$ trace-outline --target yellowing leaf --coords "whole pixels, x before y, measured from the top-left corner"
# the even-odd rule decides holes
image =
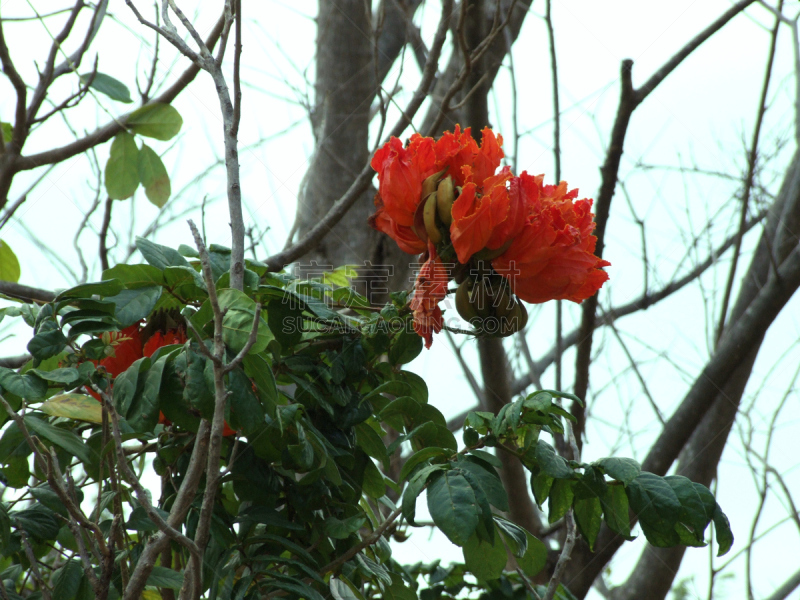
[[[9,281],[15,283],[19,281],[21,271],[18,259],[12,250],[4,241],[0,240],[0,280],[5,281]]]
[[[155,590],[144,590],[141,595],[141,600],[162,600],[162,597],[159,591]]]
[[[171,139],[180,131],[182,124],[182,119],[178,111],[168,104],[158,103],[152,103],[144,106],[132,112],[125,124],[131,129],[133,133],[165,141]]]
[[[164,206],[169,198],[171,193],[171,189],[170,180],[165,167],[158,154],[144,143],[138,155],[138,172],[140,180],[145,189],[145,193],[147,197],[152,203],[160,208]]]
[[[86,421],[94,423],[102,423],[102,411],[101,404],[96,400],[90,396],[76,393],[68,393],[55,396],[46,402],[40,407],[44,412],[52,416],[69,418],[69,419]]]

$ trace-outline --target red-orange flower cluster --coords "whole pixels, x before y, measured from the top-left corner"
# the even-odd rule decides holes
[[[594,255],[596,240],[590,199],[577,199],[577,190],[567,191],[567,184],[543,185],[543,175],[531,176],[526,171],[515,177],[508,166],[498,170],[503,157],[502,138],[487,128],[482,131],[482,143],[478,145],[468,128],[462,131],[457,125],[454,132],[447,132],[437,141],[414,133],[406,147],[395,137],[375,153],[371,164],[379,177],[379,190],[375,200],[377,211],[370,219],[370,225],[394,239],[402,250],[410,254],[425,253],[426,261],[419,274],[415,295],[411,305],[416,330],[430,347],[433,333],[442,329],[442,316],[437,303],[444,297],[449,277],[440,257],[452,258],[462,265],[481,260],[491,264],[494,274],[507,278],[514,294],[528,303],[542,303],[556,298],[580,302],[594,294],[609,277],[601,268],[611,264]]]
[[[142,329],[142,321],[118,332],[112,332],[109,337],[109,343],[113,347],[114,353],[98,362],[97,365],[104,367],[109,374],[116,377],[128,369],[135,361],[145,357],[150,357],[160,348],[168,345],[185,343],[187,339],[185,332],[181,329],[172,329],[165,332],[157,331],[143,342]],[[235,432],[225,422],[223,436],[233,435]],[[159,418],[159,423],[171,424],[161,412]],[[99,399],[93,391],[89,390],[92,395]]]

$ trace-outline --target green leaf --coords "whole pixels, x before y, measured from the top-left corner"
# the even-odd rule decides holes
[[[103,272],[102,277],[105,279],[117,279],[123,282],[127,289],[133,289],[145,287],[149,287],[154,285],[161,286],[163,283],[163,274],[161,269],[148,264],[139,264],[135,265],[123,264],[119,264]]]
[[[641,472],[641,468],[638,462],[629,458],[622,458],[610,457],[599,460],[592,464],[599,466],[609,476],[619,481],[623,482],[626,486],[637,477]]]
[[[235,430],[243,431],[246,435],[250,435],[260,428],[265,422],[265,410],[261,403],[252,390],[252,383],[245,373],[237,368],[228,375],[228,383],[226,387],[230,394],[226,406],[226,411],[229,424]]]
[[[14,283],[18,282],[21,274],[20,265],[16,256],[7,243],[0,239],[0,281],[8,281]]]
[[[473,455],[459,459],[458,466],[471,474],[478,483],[491,505],[502,511],[509,511],[508,497],[499,476],[492,466]]]
[[[374,458],[383,462],[387,460],[387,455],[386,448],[380,435],[366,422],[362,422],[355,426],[356,436],[356,443],[365,453]]]
[[[574,482],[566,479],[556,479],[551,487],[549,497],[549,512],[548,517],[550,525],[564,516],[572,505],[574,496],[573,487]]]
[[[69,393],[52,397],[41,406],[41,410],[47,414],[53,416],[85,421],[95,423],[102,423],[102,408],[100,403],[92,397],[87,395],[75,393]]]
[[[40,504],[36,504],[30,508],[9,513],[9,517],[14,525],[22,529],[28,534],[37,540],[42,541],[55,539],[61,526],[61,523],[54,513]]]
[[[419,355],[422,350],[423,344],[422,338],[412,329],[408,328],[403,328],[395,337],[388,354],[390,364],[395,365],[405,364],[410,362]]]
[[[410,481],[403,492],[402,499],[402,506],[403,515],[407,522],[413,526],[417,526],[414,520],[415,514],[416,502],[417,498],[424,489],[428,479],[431,474],[444,469],[444,465],[428,465],[420,470]]]
[[[57,327],[48,331],[41,331],[31,338],[31,340],[28,344],[28,350],[34,358],[41,360],[45,360],[54,356],[58,356],[64,348],[67,343],[67,339],[61,331]]]
[[[534,465],[531,476],[531,486],[534,497],[540,508],[543,505],[544,501],[548,498],[554,479],[538,467],[538,465]]]
[[[734,539],[730,526],[729,520],[717,503],[712,517],[715,529],[715,533],[717,541],[719,547],[717,556],[721,556],[727,553],[732,546]]]
[[[602,512],[600,499],[596,498],[578,499],[574,501],[574,511],[576,522],[581,533],[589,545],[590,551],[594,552],[595,543],[600,529]]]
[[[124,84],[116,79],[103,73],[96,72],[92,79],[92,73],[88,73],[80,75],[80,80],[84,85],[91,80],[90,87],[114,100],[125,103],[132,103],[130,92]]]
[[[162,588],[178,590],[182,587],[184,579],[184,573],[161,566],[154,566],[147,580],[147,585]]]
[[[150,202],[160,208],[164,206],[168,200],[171,194],[171,188],[170,179],[166,169],[159,155],[148,146],[143,144],[138,156],[138,174],[141,182],[145,189],[145,193]]]
[[[81,378],[81,373],[75,367],[69,367],[65,368],[57,368],[52,370],[30,369],[27,373],[35,375],[46,381],[62,384],[74,387]]]
[[[4,122],[0,122],[0,135],[2,136],[4,143],[11,143],[13,136],[13,126],[9,123]]]
[[[221,308],[227,311],[223,319],[223,341],[235,352],[239,352],[246,344],[254,325],[256,303],[241,291],[233,289],[226,289],[219,292],[218,300]],[[260,317],[258,325],[258,329],[255,343],[249,353],[256,354],[264,351],[271,340],[275,339],[273,334],[266,322]]]
[[[392,582],[392,586],[385,589],[382,598],[385,600],[417,600],[417,596],[413,589],[407,586],[403,580],[399,575],[393,573],[391,574]]]
[[[629,541],[634,539],[630,534],[629,507],[628,497],[625,492],[625,487],[618,485],[609,485],[607,495],[601,499],[605,521],[609,528],[621,535]]]
[[[139,375],[141,370],[149,368],[150,362],[149,358],[145,357],[135,361],[127,370],[115,377],[113,392],[113,398],[114,404],[118,411],[123,417],[127,416],[139,389],[144,383],[144,381],[139,382]]]
[[[345,539],[357,531],[366,524],[367,518],[362,513],[349,518],[342,520],[332,517],[328,517],[325,521],[325,533],[329,536],[335,539]]]
[[[279,394],[271,365],[266,359],[263,354],[254,354],[252,353],[245,356],[242,363],[246,373],[255,383],[259,394],[259,398],[266,412],[270,417],[274,418],[275,414],[275,408],[279,400]]]
[[[8,458],[4,460],[8,465],[0,469],[4,478],[4,485],[15,489],[28,488],[28,484],[30,476],[29,466],[27,458],[21,458]]]
[[[53,581],[54,585],[53,592],[53,597],[62,600],[73,600],[76,596],[80,587],[81,581],[84,577],[83,567],[78,559],[68,561],[53,573]]]
[[[547,546],[543,542],[526,531],[527,545],[527,549],[523,557],[516,560],[518,564],[525,574],[529,577],[534,577],[542,571],[545,567],[548,554]]]
[[[237,353],[243,349],[247,343],[254,326],[254,313],[236,309],[229,309],[223,319],[223,340],[230,349]],[[259,318],[257,329],[256,340],[249,353],[257,354],[263,352],[274,337],[267,324],[263,318]]]
[[[383,476],[378,468],[374,464],[371,459],[367,459],[365,463],[364,476],[362,485],[364,492],[370,497],[376,499],[383,497],[386,492],[386,485]],[[332,460],[328,460],[328,464],[335,464]]]
[[[652,544],[659,547],[668,547],[676,545],[679,541],[675,526],[681,515],[681,504],[672,488],[663,478],[648,472],[643,472],[629,483],[626,489],[631,509],[638,515],[641,527],[648,541]]]
[[[473,534],[462,548],[465,564],[472,574],[482,582],[499,578],[502,574],[508,558],[505,547],[499,536],[495,536],[494,543],[479,540],[477,534]]]
[[[520,558],[525,555],[527,548],[527,538],[526,531],[522,528],[513,523],[494,514],[494,519],[497,530],[501,532],[511,552],[515,557]]]
[[[575,472],[569,465],[568,461],[556,453],[555,449],[544,441],[538,440],[535,455],[541,469],[548,475],[556,479],[571,479],[577,476]]]
[[[304,319],[302,310],[298,302],[292,301],[288,296],[280,300],[276,299],[269,302],[267,306],[267,316],[269,327],[278,341],[284,349],[289,348],[300,341],[302,339]]]
[[[134,133],[164,141],[170,140],[180,131],[183,121],[177,110],[168,104],[158,103],[151,103],[133,111],[127,119],[126,124]]]
[[[447,471],[434,477],[428,489],[427,500],[429,511],[434,522],[453,543],[459,546],[465,545],[477,528],[479,521],[479,501],[475,491],[462,473],[457,471]]]
[[[704,532],[711,520],[717,504],[713,495],[703,484],[697,484],[682,476],[667,476],[663,478],[672,488],[682,506],[680,521],[688,527],[688,532],[694,539],[695,543],[705,546]]]
[[[137,247],[146,261],[151,265],[161,270],[171,266],[177,266],[190,267],[190,265],[182,255],[175,250],[171,248],[157,244],[141,237],[136,238]]]
[[[97,282],[87,283],[70,288],[59,293],[55,301],[59,301],[71,298],[80,298],[89,299],[96,295],[105,297],[118,295],[125,287],[121,281],[116,279],[110,279]]]
[[[139,186],[138,156],[139,150],[133,136],[126,131],[121,131],[115,136],[111,146],[110,155],[105,168],[105,183],[108,196],[112,199],[122,200],[131,197]]]
[[[399,481],[405,481],[408,477],[416,467],[434,457],[448,457],[452,455],[452,451],[437,447],[426,447],[417,452],[406,460],[401,469],[399,476]]]
[[[97,457],[95,452],[77,435],[71,431],[57,427],[43,420],[37,418],[30,415],[23,416],[25,425],[34,433],[63,449],[84,463],[92,463]]]
[[[124,289],[119,294],[106,298],[116,304],[115,317],[118,322],[121,329],[126,328],[149,316],[161,296],[163,288],[159,286],[153,286],[149,287],[141,287],[134,289]]]
[[[164,369],[170,356],[160,356],[143,375],[143,381],[137,381],[136,393],[125,415],[129,425],[138,432],[152,431],[158,421],[159,415],[159,396]],[[138,379],[142,380],[142,374],[140,373]],[[116,399],[116,380],[115,382],[115,401]]]
[[[0,367],[0,387],[10,393],[20,397],[32,400],[43,399],[47,392],[47,383],[37,376],[30,374],[20,374],[10,369],[4,367]]]

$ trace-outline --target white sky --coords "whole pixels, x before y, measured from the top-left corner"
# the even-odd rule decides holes
[[[637,163],[663,167],[694,166],[737,176],[745,166],[744,147],[749,144],[765,67],[771,21],[768,11],[758,4],[734,20],[682,64],[633,114],[620,173],[638,218],[645,219],[651,290],[669,280],[676,269],[686,272],[686,244],[713,215],[712,234],[703,237],[693,256],[701,261],[710,246],[732,232],[739,206],[732,201],[737,185],[719,177],[689,176],[661,168],[636,171]],[[634,59],[633,85],[640,85],[677,50],[731,5],[719,0],[677,0],[671,3],[553,1],[562,106],[562,177],[588,197],[597,193],[600,167],[616,109],[620,60]],[[282,248],[296,209],[296,193],[314,145],[303,104],[312,100],[316,2],[245,2],[246,18],[242,77],[245,85],[240,144],[246,221],[268,231],[258,251],[260,257]],[[667,302],[618,323],[662,412],[668,416],[708,356],[710,333],[720,308],[710,297],[724,286],[729,255],[717,273]],[[94,198],[90,158],[82,155],[54,168],[0,233],[22,262],[22,284],[51,288],[71,286],[82,273],[73,243],[74,232]],[[660,426],[617,344],[609,333],[597,336],[592,411],[599,418],[589,427],[586,461],[616,452],[641,459]],[[553,178],[551,87],[543,2],[536,2],[513,52],[518,97],[519,169]],[[163,157],[176,193],[222,154],[220,109],[208,77],[204,74],[173,103],[185,120],[176,142],[147,141]],[[761,449],[771,408],[785,390],[798,362],[798,299],[792,301],[766,338],[748,394],[753,395],[772,367],[779,366],[760,391],[759,410],[753,415],[757,448]],[[785,143],[761,179],[776,193],[782,169],[793,151],[794,101],[793,49],[788,28],[781,31],[762,139],[765,152],[774,153],[777,139]],[[614,201],[605,256],[611,263],[611,281],[601,293],[602,306],[623,304],[643,292],[640,233],[620,188]],[[135,74],[147,72],[154,37],[137,23],[121,0],[111,2],[114,20],[106,22],[95,45],[101,71],[122,80],[135,95]],[[411,366],[428,381],[432,401],[449,417],[474,404],[472,394],[443,335]],[[739,445],[732,443],[722,459],[719,498],[733,525],[739,552],[748,534],[757,497]],[[797,567],[798,532],[787,525],[756,546],[753,558],[756,596],[766,595]],[[207,197],[206,224],[209,240],[228,245],[224,174],[219,168],[200,184],[191,186],[167,207],[177,214]],[[35,81],[34,59],[41,61],[51,38],[38,22],[5,25],[12,56],[26,81]],[[786,406],[773,442],[774,465],[794,491],[800,491],[794,448],[798,400],[796,391]],[[409,561],[457,558],[461,553],[439,535],[421,531],[395,550],[398,558]],[[126,236],[127,224],[138,234],[159,214],[139,190],[133,199],[114,204],[115,223]],[[502,70],[491,107],[493,124],[506,138],[506,153],[513,155],[510,75]],[[99,95],[72,111],[71,124],[86,131],[129,108]],[[533,308],[529,340],[535,359],[552,346],[553,308]],[[25,148],[26,155],[67,142],[71,137],[65,125],[56,119],[34,134]],[[695,577],[695,592],[705,598],[709,552],[690,549],[677,578]],[[216,21],[219,2],[180,1],[203,33]],[[611,581],[622,582],[641,548],[641,540],[624,546],[611,566]],[[53,9],[52,1],[0,0],[3,18]],[[160,231],[155,240],[175,247],[191,239],[183,217]],[[162,42],[159,81],[183,70],[187,64]],[[420,74],[409,52],[400,78],[402,106],[410,96]],[[79,244],[92,262],[103,207],[94,212]],[[742,559],[724,572],[735,576],[724,588],[726,598],[745,598]],[[431,41],[439,11],[439,3],[429,0],[420,12],[423,40]],[[13,120],[13,90],[5,80],[0,81],[0,121]],[[27,339],[19,335],[9,338],[0,324],[0,356],[22,352]],[[787,512],[774,498],[767,505],[760,530],[785,517]],[[15,200],[40,172],[17,176],[9,196]],[[64,77],[54,89],[54,98],[75,88],[76,78]],[[577,306],[564,310],[567,332],[579,322]],[[43,254],[26,232],[25,226],[56,254]],[[573,354],[565,357],[565,382],[571,382]],[[477,367],[473,343],[463,349],[469,363]],[[110,143],[98,148],[98,162],[104,166]],[[79,71],[87,72],[95,55],[91,53]],[[151,13],[149,2],[135,2],[144,13]],[[88,277],[99,278],[99,267],[93,265]],[[545,385],[552,386],[552,370],[545,373]],[[397,69],[386,80],[389,88],[397,76]]]

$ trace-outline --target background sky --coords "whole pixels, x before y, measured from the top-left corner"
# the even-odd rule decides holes
[[[735,230],[737,181],[744,168],[764,75],[772,16],[757,3],[709,40],[664,81],[633,115],[625,148],[604,257],[611,261],[610,282],[601,291],[601,306],[620,306],[643,291],[642,236],[637,220],[644,222],[650,290],[658,287],[708,254],[708,249]],[[282,248],[297,209],[297,192],[314,148],[307,109],[313,102],[316,2],[245,2],[243,70],[244,99],[240,140],[245,222],[258,230],[257,255],[262,258]],[[713,0],[656,2],[571,0],[553,2],[562,108],[562,178],[590,198],[598,191],[601,166],[619,95],[620,60],[634,59],[633,82],[637,87],[695,35],[731,6],[729,2]],[[130,233],[141,234],[155,219],[166,223],[154,237],[166,245],[192,244],[185,218],[202,219],[198,204],[206,197],[205,224],[209,241],[229,245],[223,168],[212,168],[222,155],[220,108],[209,78],[204,73],[173,103],[185,120],[179,137],[169,142],[147,141],[162,156],[172,179],[173,199],[161,212],[138,191],[133,199],[114,203],[114,219],[119,237],[113,256],[125,261]],[[81,155],[51,169],[18,175],[9,196],[15,200],[39,177],[43,178],[0,235],[20,257],[23,284],[52,289],[71,286],[84,275],[78,248],[84,253],[89,280],[101,276],[95,256],[103,208],[96,209],[77,242],[74,235],[96,198],[91,156]],[[621,336],[628,341],[655,403],[667,417],[708,357],[718,307],[713,297],[724,284],[729,256],[722,256],[719,269],[663,304],[617,323]],[[513,50],[516,110],[510,68],[502,69],[489,105],[493,127],[505,136],[508,163],[553,182],[552,95],[544,3],[536,1]],[[584,459],[588,461],[615,453],[640,459],[661,427],[618,343],[608,331],[597,339],[590,422]],[[797,298],[784,309],[762,348],[747,395],[759,402],[751,417],[758,448],[763,443],[772,409],[787,390],[793,390],[777,426],[771,455],[790,488],[800,492],[796,455],[798,397],[793,379],[800,358]],[[780,34],[763,133],[764,169],[759,182],[776,194],[782,170],[794,151],[795,53],[788,27]],[[136,79],[148,72],[155,38],[138,23],[121,0],[111,1],[111,14],[94,44],[99,70],[124,82],[135,95]],[[446,339],[442,335],[410,366],[427,380],[433,402],[449,418],[476,403]],[[739,551],[748,535],[757,495],[735,430],[720,467],[719,501],[731,520]],[[756,546],[753,557],[756,595],[766,595],[796,570],[800,527],[780,526]],[[55,120],[34,133],[24,150],[28,154],[66,143],[74,136],[130,109],[99,94],[71,111],[69,123]],[[4,24],[13,58],[26,81],[32,82],[60,20],[54,16],[46,28],[38,21]],[[398,560],[460,559],[460,551],[441,536],[420,529],[407,543],[395,547]],[[532,307],[528,341],[535,359],[552,346],[554,307]],[[709,550],[689,549],[678,578],[693,577],[697,597],[706,597]],[[416,86],[420,71],[409,52],[383,85],[399,85],[398,104],[403,106]],[[216,22],[219,2],[180,1],[202,34]],[[621,548],[610,568],[610,581],[621,583],[641,550],[642,539]],[[3,19],[55,9],[52,1],[0,0]],[[169,81],[188,64],[162,41],[157,81]],[[7,326],[0,323],[0,356],[24,352],[27,333]],[[428,0],[416,15],[429,44],[440,12],[439,3]],[[726,598],[744,598],[741,558],[722,573],[734,576],[724,587]],[[12,121],[14,94],[4,79],[0,83],[0,121]],[[787,508],[770,499],[760,531],[786,518]],[[53,97],[75,90],[78,78],[64,77],[53,89]],[[578,306],[565,306],[565,331],[579,323]],[[463,345],[464,358],[478,371],[474,342]],[[573,354],[566,353],[563,380],[571,383]],[[96,164],[105,165],[110,143],[97,148]],[[522,361],[510,340],[512,363]],[[553,386],[552,369],[545,374],[544,386]],[[92,52],[79,71],[91,70]],[[518,147],[513,143],[513,130],[520,132]],[[758,232],[744,243],[752,249]],[[148,15],[149,3],[135,2]],[[389,123],[399,115],[392,106]]]

